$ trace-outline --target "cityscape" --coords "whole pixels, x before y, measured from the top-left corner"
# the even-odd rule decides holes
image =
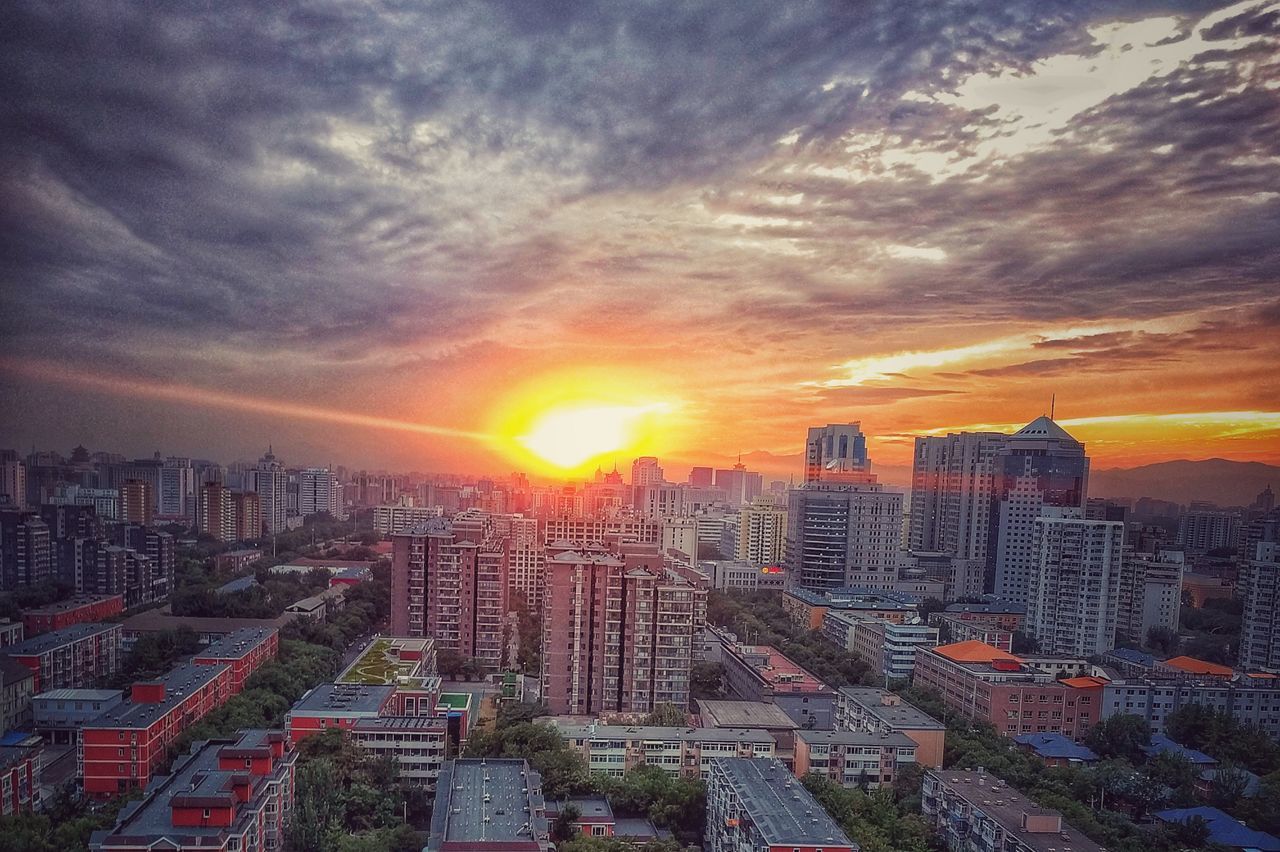
[[[17,0],[5,16],[0,171],[0,852],[1280,852],[1280,5],[1275,1],[889,3],[678,0],[619,4],[313,0],[283,4]]]

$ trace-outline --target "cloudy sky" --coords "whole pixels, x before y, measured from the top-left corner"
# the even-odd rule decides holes
[[[271,440],[286,460],[439,470],[503,469],[513,461],[491,437],[514,409],[564,399],[657,407],[663,421],[653,449],[676,462],[749,451],[794,454],[808,424],[861,420],[878,462],[904,464],[915,433],[1022,425],[1050,406],[1104,467],[1208,456],[1280,461],[1280,3],[935,2],[582,3],[376,2],[16,2],[1,29],[0,206],[0,444],[250,458]]]

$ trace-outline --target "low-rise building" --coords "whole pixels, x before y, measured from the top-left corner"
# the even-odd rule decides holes
[[[979,771],[933,770],[926,773],[922,788],[922,815],[937,830],[951,852],[1099,852],[1105,850],[1062,819],[1058,811],[1041,807],[999,779]]]
[[[129,651],[140,636],[185,628],[193,631],[201,643],[209,644],[239,630],[247,628],[273,628],[280,629],[298,617],[295,613],[286,613],[274,619],[175,616],[154,608],[127,618],[120,624],[123,628],[122,650]]]
[[[1273,835],[1251,829],[1232,816],[1215,807],[1201,806],[1190,808],[1171,809],[1155,812],[1153,817],[1163,824],[1183,824],[1195,819],[1202,820],[1208,830],[1207,842],[1223,848],[1241,850],[1245,852],[1280,852],[1280,839]]]
[[[967,641],[976,641],[989,645],[1005,652],[1012,653],[1013,632],[988,622],[962,619],[954,613],[933,613],[929,622],[939,630],[939,640],[943,645]]]
[[[917,616],[920,597],[888,591],[853,588],[827,590],[820,592],[798,587],[784,591],[782,605],[792,623],[803,630],[819,630],[827,613],[833,611],[873,617],[896,623],[903,623]]]
[[[240,573],[263,557],[262,550],[255,548],[243,548],[224,552],[215,556],[215,567],[221,574],[234,573]]]
[[[20,643],[4,649],[4,655],[30,669],[35,677],[33,688],[36,693],[51,689],[88,687],[117,672],[119,664],[122,629],[119,624],[103,623],[82,623],[29,638]]]
[[[31,703],[34,729],[48,742],[56,745],[76,743],[82,726],[119,707],[124,701],[124,691],[108,689],[56,689],[32,696]]]
[[[31,707],[36,676],[34,672],[26,666],[13,660],[0,656],[0,733],[25,725],[31,720]]]
[[[938,643],[938,628],[919,623],[903,623],[887,621],[879,618],[833,612],[828,612],[826,620],[842,620],[848,625],[846,649],[868,665],[876,676],[887,681],[909,679],[914,669],[916,655],[919,648],[935,647]]]
[[[955,603],[947,606],[944,612],[963,621],[983,623],[999,627],[1010,632],[1022,631],[1026,616],[1026,608],[1024,604],[996,599],[981,602]]]
[[[1077,740],[1101,718],[1105,679],[1091,675],[1057,678],[1058,674],[1040,667],[1054,662],[1048,659],[1039,665],[1032,665],[1020,658],[979,642],[970,641],[923,650],[917,658],[913,685],[936,689],[950,709],[967,719],[988,723],[1005,736],[1027,733],[1058,732]],[[1076,662],[1068,659],[1063,665],[1071,666]]]
[[[290,740],[295,744],[306,737],[333,728],[349,730],[360,721],[390,714],[389,709],[397,688],[392,685],[370,685],[351,683],[328,683],[316,686],[295,703],[286,716],[286,727]]]
[[[154,778],[143,797],[124,807],[111,830],[93,832],[90,842],[90,852],[145,852],[162,849],[168,852],[270,852],[284,847],[286,829],[293,817],[296,753],[282,731],[245,730],[230,738],[196,742],[188,754],[178,759],[169,775]]]
[[[707,779],[707,813],[704,849],[708,852],[793,852],[797,849],[812,850],[821,849],[825,852],[856,852],[860,847],[847,837],[826,811],[780,761],[769,759],[723,758],[712,762]]]
[[[789,767],[794,763],[794,735],[801,725],[777,705],[763,702],[698,699],[699,718],[703,727],[734,729],[757,729],[766,731],[775,740],[774,755]]]
[[[728,641],[723,645],[721,657],[727,691],[744,700],[775,703],[799,724],[824,729],[831,729],[835,703],[835,693],[823,682],[770,645],[747,645]]]
[[[111,595],[81,595],[42,606],[24,609],[22,615],[25,633],[28,637],[84,623],[99,622],[119,614],[124,610],[124,595]]]
[[[559,801],[547,801],[546,806],[546,815],[548,822],[553,824],[560,815],[570,808],[577,814],[570,826],[580,834],[589,837],[609,837],[632,843],[644,843],[655,840],[670,839],[671,831],[656,828],[652,822],[644,818],[617,818],[607,798],[603,796],[582,796]]]
[[[432,818],[430,833],[425,852],[553,852],[540,776],[524,759],[489,759],[461,759],[447,762],[441,772]]]
[[[0,650],[23,641],[24,637],[24,624],[20,621],[13,621],[7,618],[0,618]]]
[[[209,665],[226,664],[231,667],[231,687],[233,696],[243,690],[247,678],[265,663],[275,658],[278,652],[279,637],[277,628],[257,628],[243,628],[233,632],[212,643],[193,658],[194,663]]]
[[[888,690],[872,687],[843,687],[838,695],[836,730],[904,734],[916,744],[915,760],[923,766],[938,768],[942,766],[946,725]]]
[[[1,746],[0,751],[0,815],[5,817],[20,813],[33,811],[39,809],[42,768],[42,748],[38,746]]]
[[[1092,750],[1059,733],[1046,733],[1019,734],[1013,738],[1021,750],[1032,755],[1045,765],[1052,767],[1083,764],[1096,762],[1099,758]]]
[[[1179,709],[1193,704],[1224,714],[1239,724],[1259,728],[1272,738],[1280,739],[1280,681],[1269,678],[1242,678],[1232,681],[1217,678],[1199,679],[1137,677],[1111,681],[1104,687],[1102,719],[1121,714],[1135,715],[1143,718],[1154,733],[1164,732],[1168,717]]]
[[[901,764],[916,763],[917,746],[914,740],[901,733],[857,731],[813,731],[801,730],[796,732],[794,773],[798,778],[813,772],[845,787],[873,788],[891,785]]]
[[[703,778],[711,760],[720,757],[774,757],[777,743],[771,733],[759,728],[736,728],[603,725],[595,722],[582,725],[556,722],[555,727],[567,744],[583,756],[590,772],[620,777],[628,770],[641,765],[657,766],[670,774],[691,778]]]
[[[446,718],[434,716],[391,716],[357,719],[349,729],[352,741],[372,756],[390,758],[397,766],[399,777],[403,782],[435,791],[436,782],[447,756],[448,746],[448,722]]]
[[[728,560],[699,561],[698,567],[709,579],[709,583],[712,588],[723,590],[753,591],[760,590],[780,590],[784,587],[785,569],[776,564],[763,565],[746,561]]]

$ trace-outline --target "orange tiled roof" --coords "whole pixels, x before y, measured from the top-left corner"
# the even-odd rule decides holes
[[[1216,664],[1187,656],[1180,656],[1163,661],[1164,665],[1190,673],[1223,676],[1230,676],[1235,673],[1231,667]]]
[[[935,651],[949,659],[959,662],[978,662],[987,663],[997,660],[1007,660],[1021,663],[1020,658],[977,640],[968,640],[962,642],[936,647]]]
[[[1100,687],[1105,685],[1110,682],[1108,679],[1094,676],[1081,676],[1062,680],[1062,683],[1070,687],[1083,689]]]

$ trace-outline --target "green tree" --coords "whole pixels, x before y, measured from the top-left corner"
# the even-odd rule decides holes
[[[693,699],[721,699],[725,698],[724,681],[724,668],[722,664],[711,662],[698,662],[693,664],[690,675],[690,694]]]
[[[557,843],[568,841],[580,832],[574,824],[581,816],[581,811],[576,805],[568,804],[562,808],[550,828],[551,839]]]
[[[677,727],[686,725],[688,721],[685,710],[670,703],[662,703],[657,705],[651,713],[647,714],[644,720],[645,725]]]
[[[1086,737],[1086,744],[1099,755],[1106,758],[1121,758],[1134,762],[1140,761],[1143,756],[1142,748],[1150,742],[1151,734],[1150,726],[1144,718],[1130,714],[1117,714],[1099,722],[1091,729]]]

